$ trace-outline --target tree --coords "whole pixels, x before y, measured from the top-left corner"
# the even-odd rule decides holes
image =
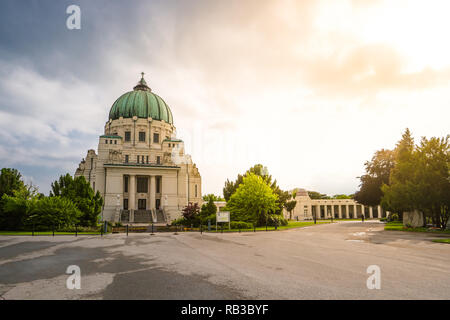
[[[225,199],[219,196],[217,196],[213,194],[206,194],[208,195],[204,195],[203,198],[204,201],[209,201],[211,199],[214,201],[225,201]]]
[[[331,198],[336,199],[351,199],[355,196],[353,195],[338,194],[336,195],[335,195]]]
[[[292,200],[287,202],[286,203],[285,209],[286,207],[286,209],[289,213],[289,219],[292,220],[292,211],[295,209],[297,202],[296,200]]]
[[[196,225],[198,222],[200,209],[198,205],[198,203],[195,203],[189,202],[187,206],[183,208],[182,213],[183,216],[187,222]]]
[[[380,204],[383,194],[381,188],[383,184],[389,184],[390,173],[395,164],[395,151],[383,149],[376,152],[375,153],[371,160],[366,162],[365,165],[366,174],[360,177],[361,182],[360,185],[360,190],[355,193],[354,197],[357,202],[369,206],[376,206]]]
[[[15,191],[22,190],[25,186],[21,175],[17,169],[7,168],[2,168],[0,172],[0,228],[4,229],[8,229],[16,225],[19,220],[18,216],[13,213],[8,213],[9,215],[13,214],[14,216],[8,217],[3,209],[6,200],[2,197],[5,195],[10,196],[14,196]]]
[[[27,223],[36,225],[37,227],[41,227],[46,229],[50,227],[62,228],[78,224],[83,214],[72,201],[67,198],[56,196],[51,197],[44,197],[34,202],[30,205],[29,214]]]
[[[264,179],[264,178],[250,171],[243,179],[243,181],[238,187],[231,197],[227,204],[226,209],[232,213],[232,220],[251,222],[257,225],[261,225],[265,224],[268,218],[269,212],[275,212],[277,208],[278,195],[274,192],[268,183]]]
[[[389,184],[383,184],[382,188],[383,196],[381,200],[382,206],[387,210],[398,212],[401,217],[404,212],[409,212],[417,210],[423,213],[434,225],[444,229],[446,228],[450,215],[449,209],[450,205],[450,145],[449,141],[450,137],[440,138],[433,137],[429,139],[422,138],[420,145],[416,146],[408,129],[407,129],[395,149],[395,164],[391,172],[389,180]]]
[[[420,145],[416,149],[414,154],[415,165],[414,163],[415,172],[413,176],[409,191],[412,195],[414,202],[414,207],[424,213],[426,217],[430,218],[434,225],[438,226],[442,229],[446,229],[450,214],[449,210],[450,206],[450,152],[449,135],[445,138],[436,138],[434,137],[430,139],[422,138]]]
[[[395,162],[389,177],[389,184],[383,184],[381,188],[382,193],[381,204],[386,211],[398,212],[401,219],[403,212],[415,210],[414,209],[415,194],[414,179],[415,166],[417,165],[414,150],[415,148],[414,141],[408,128],[406,129],[401,139],[397,144],[396,148],[394,151]]]
[[[227,179],[227,180],[223,189],[224,199],[228,202],[239,186],[243,183],[243,179],[250,174],[254,174],[261,177],[271,188],[278,197],[277,204],[276,208],[274,209],[272,213],[281,214],[284,207],[285,207],[286,201],[290,199],[291,195],[288,191],[284,191],[280,189],[278,185],[276,180],[272,181],[272,176],[268,172],[267,167],[265,167],[261,164],[257,164],[252,167],[245,172],[244,176],[239,174],[235,182],[232,182]]]
[[[330,197],[325,194],[322,194],[318,192],[314,191],[307,191],[310,198],[313,199],[330,199]]]
[[[1,201],[3,204],[3,210],[0,214],[0,228],[3,230],[18,230],[23,229],[26,224],[28,220],[30,208],[33,203],[37,200],[43,196],[37,192],[37,188],[32,185],[23,185],[18,189],[13,191],[13,195],[3,194]]]
[[[73,179],[70,174],[60,176],[59,180],[52,183],[50,195],[52,197],[59,196],[71,200],[82,213],[79,221],[82,226],[92,226],[96,225],[103,204],[103,200],[99,192],[100,191],[94,192],[90,185],[83,176]]]
[[[203,204],[201,208],[200,214],[200,218],[203,219],[207,218],[208,216],[215,215],[217,211],[217,209],[216,205],[215,205],[212,197],[210,197],[207,203]]]
[[[17,169],[7,168],[2,168],[0,174],[0,198],[5,194],[10,195],[8,196],[13,196],[15,190],[19,190],[26,185],[24,183],[22,180],[22,177],[20,173]]]

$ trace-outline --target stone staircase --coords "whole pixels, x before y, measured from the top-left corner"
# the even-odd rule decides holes
[[[156,221],[154,222],[159,223],[166,223],[166,217],[163,209],[156,209]]]

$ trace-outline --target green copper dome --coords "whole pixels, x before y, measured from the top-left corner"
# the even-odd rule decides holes
[[[119,117],[127,118],[131,118],[135,116],[139,118],[148,118],[150,117],[155,120],[163,120],[173,125],[173,119],[171,111],[169,107],[161,97],[151,92],[151,90],[147,85],[143,77],[144,73],[142,73],[142,77],[138,84],[134,87],[132,91],[126,93],[121,96],[115,101],[110,110],[109,119],[114,120],[119,119]]]

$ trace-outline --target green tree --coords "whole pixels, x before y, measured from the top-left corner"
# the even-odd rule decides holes
[[[417,163],[416,155],[414,154],[415,144],[409,129],[406,129],[401,139],[398,143],[394,151],[395,163],[390,173],[389,184],[383,184],[381,188],[382,193],[381,204],[385,210],[387,210],[398,213],[401,219],[403,212],[414,210],[415,195],[417,190],[415,187],[414,176]]]
[[[430,139],[422,138],[420,145],[416,148],[415,155],[415,172],[412,178],[413,182],[410,186],[410,194],[412,194],[415,208],[423,212],[426,216],[430,218],[434,225],[438,226],[443,229],[446,229],[450,214],[449,210],[450,206],[450,151],[449,136],[442,138],[438,138],[434,137]]]
[[[60,176],[59,180],[52,183],[50,195],[52,197],[59,196],[71,200],[82,213],[79,223],[84,226],[95,226],[98,221],[98,218],[103,204],[103,200],[99,192],[100,191],[94,192],[90,185],[83,176],[73,179],[70,174]]]
[[[58,196],[54,196],[52,197],[44,197],[31,203],[29,207],[28,224],[33,224],[38,227],[45,229],[53,227],[58,228],[62,228],[78,224],[81,217],[82,213],[73,202],[66,198]]]
[[[207,203],[203,204],[201,208],[200,214],[200,218],[202,219],[206,219],[208,217],[212,215],[215,215],[217,211],[217,208],[212,197],[210,197]]]
[[[243,179],[243,181],[238,187],[231,197],[227,204],[226,209],[232,213],[232,220],[251,222],[257,225],[264,225],[268,218],[269,212],[275,212],[277,208],[278,195],[273,190],[264,178],[250,171]]]
[[[254,174],[261,177],[271,188],[278,197],[277,201],[277,205],[271,213],[281,214],[284,207],[285,207],[286,201],[290,199],[291,195],[288,191],[284,191],[280,189],[278,185],[276,180],[272,180],[272,176],[268,173],[267,167],[265,167],[261,164],[257,164],[252,167],[246,171],[244,175],[239,174],[235,182],[227,180],[223,189],[224,198],[228,202],[239,186],[243,183],[243,179],[250,174]]]
[[[43,196],[37,192],[37,188],[32,185],[23,185],[18,189],[13,191],[13,195],[4,194],[1,199],[3,206],[3,210],[0,214],[0,228],[3,230],[20,230],[25,227],[28,220],[30,208],[35,201],[36,201]]]
[[[322,194],[318,192],[314,191],[307,191],[310,198],[313,199],[330,199],[330,197],[325,194]]]
[[[219,196],[217,196],[213,194],[208,194],[203,196],[203,200],[207,202],[208,201],[211,199],[214,201],[225,201],[225,199]]]
[[[295,209],[297,202],[296,200],[290,200],[292,201],[287,201],[285,207],[286,209],[289,213],[289,219],[292,220],[292,211]]]
[[[5,194],[10,195],[8,196],[13,196],[15,190],[19,190],[25,186],[20,173],[17,169],[7,168],[2,168],[0,174],[0,198]]]
[[[352,199],[354,195],[336,194],[338,195],[335,195],[331,198],[336,199]]]

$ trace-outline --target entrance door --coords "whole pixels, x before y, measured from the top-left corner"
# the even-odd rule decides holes
[[[146,210],[146,199],[138,199],[138,210]]]
[[[156,206],[155,204],[156,208],[156,209],[160,209],[160,199],[156,199]]]

